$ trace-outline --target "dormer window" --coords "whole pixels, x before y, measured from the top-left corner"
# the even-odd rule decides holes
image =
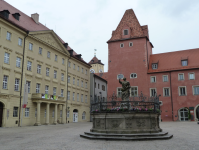
[[[188,64],[188,60],[182,60],[181,63],[182,61],[182,66],[187,66]]]
[[[124,31],[124,35],[128,35],[128,29],[125,29]]]
[[[91,61],[94,62],[94,60]]]
[[[0,12],[1,16],[2,14],[4,18],[5,17],[7,20],[9,17],[10,12],[8,10],[4,10]]]
[[[14,13],[16,14],[12,14],[15,19],[19,21],[19,17],[22,16],[18,13]]]
[[[156,63],[152,64],[152,69],[158,69],[158,65],[159,64]]]

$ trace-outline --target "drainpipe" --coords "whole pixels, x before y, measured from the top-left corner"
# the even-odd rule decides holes
[[[170,73],[170,86],[171,96],[171,100],[172,112],[172,119],[174,122],[173,111],[173,105],[172,92],[171,79],[171,71]]]
[[[24,39],[24,43],[23,54],[22,67],[21,81],[20,90],[20,99],[19,112],[19,117],[18,126],[20,126],[21,118],[21,108],[22,94],[22,85],[23,81],[22,83],[23,79],[23,74],[24,64],[25,50],[25,40],[29,34],[29,31],[27,31],[27,34]]]

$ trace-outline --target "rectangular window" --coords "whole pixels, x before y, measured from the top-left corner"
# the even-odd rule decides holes
[[[77,101],[79,101],[79,93],[77,93]]]
[[[71,62],[68,62],[68,67],[72,66],[71,65]]]
[[[46,68],[46,76],[50,76],[49,75],[50,68]]]
[[[85,95],[85,103],[87,103],[87,95]]]
[[[53,87],[53,95],[56,95],[56,87]]]
[[[75,64],[73,64],[73,69],[75,69]]]
[[[70,91],[68,91],[67,94],[67,100],[70,100]]]
[[[42,55],[42,49],[43,48],[39,47],[39,54]]]
[[[73,92],[73,102],[75,99],[75,92]]]
[[[87,88],[87,82],[85,82],[85,88]]]
[[[28,93],[30,93],[30,88],[31,82],[30,81],[26,81],[26,83],[28,86]]]
[[[18,117],[18,107],[14,107],[13,110],[13,117]]]
[[[9,56],[10,54],[5,52],[4,57],[4,63],[9,64]]]
[[[18,38],[18,45],[21,46],[22,46],[22,39],[20,38]]]
[[[57,61],[57,55],[55,55],[55,61]]]
[[[52,114],[52,118],[53,116],[54,118],[55,110],[53,110]]]
[[[154,76],[151,77],[151,82],[154,83],[156,82],[156,77]]]
[[[79,79],[77,79],[77,86],[79,86]]]
[[[136,87],[131,87],[131,96],[134,97],[138,96],[138,88]]]
[[[98,83],[98,89],[100,89],[100,85]]]
[[[83,81],[81,81],[81,87],[83,87]]]
[[[8,76],[4,75],[3,80],[3,89],[8,89],[7,84],[8,86]]]
[[[79,72],[79,65],[77,69]]]
[[[36,85],[36,93],[40,93],[40,84],[38,82]]]
[[[81,96],[81,102],[83,102],[83,93]]]
[[[159,64],[156,63],[152,64],[152,69],[158,69],[158,65]]]
[[[195,78],[195,74],[193,73],[189,73],[189,78],[190,80],[194,80]]]
[[[156,95],[156,89],[150,89],[150,95],[151,97],[155,97]]]
[[[33,44],[31,43],[29,43],[29,50],[31,50],[32,52],[33,48]]]
[[[86,76],[87,74],[87,69],[85,72]]]
[[[40,74],[41,74],[41,65],[37,65],[37,73]]]
[[[68,76],[68,83],[70,83],[70,76]]]
[[[163,82],[168,82],[168,75],[163,75]]]
[[[31,71],[32,62],[28,61],[27,66],[27,70],[30,71]]]
[[[128,35],[128,29],[125,29],[124,31],[124,35]]]
[[[186,94],[186,87],[179,87],[179,96],[185,96]]]
[[[181,63],[182,61],[182,66],[187,66],[188,65],[188,61],[186,60],[182,60]]]
[[[178,74],[179,78],[179,80],[184,80],[184,74],[182,73],[183,74]]]
[[[16,60],[16,67],[20,68],[21,60],[21,58],[17,57]]]
[[[73,85],[75,85],[75,78],[73,76]]]
[[[29,108],[25,108],[25,117],[29,117]]]
[[[49,88],[49,86],[47,84],[45,87],[45,94],[48,94]]]
[[[64,92],[64,89],[61,89],[61,97],[64,97],[64,93],[63,95]]]
[[[170,96],[170,89],[168,88],[163,88],[163,89],[164,94],[163,92],[164,96]]]
[[[54,77],[56,80],[57,76],[57,72],[58,71],[54,70]]]
[[[194,92],[193,90],[194,93],[192,94],[197,95],[199,95],[199,86],[194,86],[193,88]]]
[[[6,39],[10,41],[11,41],[11,33],[9,32],[7,32],[7,36]]]
[[[64,81],[64,73],[61,73],[61,81]]]
[[[50,52],[48,50],[47,54],[47,58],[50,58]]]
[[[19,91],[19,79],[15,78],[15,89],[14,87],[15,91]]]
[[[64,66],[65,62],[64,58],[62,58],[62,59],[62,63]]]
[[[117,96],[120,97],[122,96],[122,92],[121,89],[123,88],[117,88]]]

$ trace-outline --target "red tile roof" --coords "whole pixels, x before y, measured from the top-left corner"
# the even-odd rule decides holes
[[[150,56],[149,65],[148,73],[164,72],[169,71],[179,70],[186,69],[199,68],[199,47],[198,49],[194,49],[178,51],[165,53],[158,54],[154,54]],[[185,60],[183,59],[188,59],[188,66],[182,66],[181,60]],[[158,69],[152,69],[152,64],[154,63],[158,63]]]
[[[94,56],[89,63],[90,64],[96,64],[96,63],[104,65],[101,61],[102,60],[100,60],[95,56]]]
[[[94,74],[106,80],[108,80],[108,72],[103,72],[105,73],[96,73]]]

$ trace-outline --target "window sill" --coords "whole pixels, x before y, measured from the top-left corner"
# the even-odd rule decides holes
[[[14,92],[20,92],[18,89],[18,91],[14,90]]]
[[[181,96],[188,96],[186,95],[178,95]]]

